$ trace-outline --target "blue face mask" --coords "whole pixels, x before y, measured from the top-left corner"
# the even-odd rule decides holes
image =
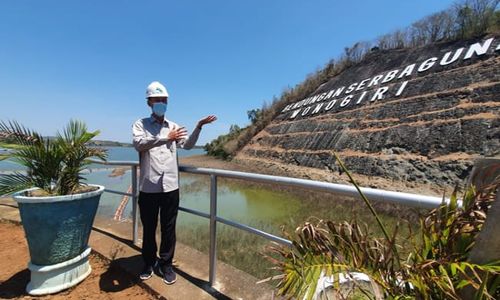
[[[167,109],[167,105],[166,103],[158,102],[156,103],[154,103],[152,107],[152,110],[154,114],[160,117],[164,116],[165,113]]]

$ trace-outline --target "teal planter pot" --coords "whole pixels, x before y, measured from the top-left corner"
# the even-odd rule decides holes
[[[47,197],[25,197],[26,190],[14,194],[13,198],[18,202],[21,218],[28,244],[31,260],[29,267],[31,274],[31,281],[27,288],[28,293],[35,295],[54,293],[77,284],[90,274],[90,266],[88,262],[88,255],[91,251],[87,245],[101,195],[104,191],[104,186],[91,185],[99,188],[94,191],[81,194]]]

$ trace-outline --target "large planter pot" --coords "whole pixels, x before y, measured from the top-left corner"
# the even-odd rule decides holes
[[[31,280],[27,286],[26,290],[29,294],[36,295],[55,293],[75,285],[85,279],[91,272],[88,256],[90,252],[88,241],[101,195],[104,191],[104,186],[91,185],[97,187],[97,190],[85,193],[65,196],[41,197],[26,197],[27,190],[16,193],[12,196],[18,203],[21,218],[28,244],[31,259],[29,266],[31,273]]]

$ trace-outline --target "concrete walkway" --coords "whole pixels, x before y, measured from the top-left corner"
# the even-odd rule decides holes
[[[217,263],[216,282],[212,288],[208,283],[208,255],[181,244],[177,243],[174,265],[175,270],[178,275],[175,285],[165,285],[158,276],[154,276],[150,279],[141,283],[141,286],[167,299],[186,299],[190,300],[207,299],[275,299],[273,288],[266,284],[256,284],[258,279],[229,265],[219,261]],[[124,271],[136,277],[142,268],[142,260],[140,254],[140,247],[135,245],[120,232],[115,229],[102,227],[100,228],[94,227],[91,234],[89,244],[93,251],[109,260]],[[0,219],[21,222],[16,202],[8,198],[0,198]]]

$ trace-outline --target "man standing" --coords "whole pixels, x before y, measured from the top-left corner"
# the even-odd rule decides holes
[[[140,173],[139,182],[140,188],[139,200],[140,216],[143,227],[143,238],[142,255],[145,266],[139,277],[144,281],[152,276],[155,266],[158,266],[158,272],[162,275],[164,283],[173,284],[176,280],[176,275],[172,268],[172,261],[174,254],[176,241],[175,228],[179,204],[179,186],[177,148],[190,149],[195,145],[203,125],[216,121],[216,116],[210,115],[200,120],[191,135],[188,138],[186,129],[165,118],[168,100],[168,93],[165,87],[160,83],[155,81],[148,86],[146,92],[147,105],[152,108],[152,115],[135,122],[133,126],[133,145],[139,153]],[[160,217],[161,239],[159,254],[161,259],[157,260],[156,231],[159,213]]]

